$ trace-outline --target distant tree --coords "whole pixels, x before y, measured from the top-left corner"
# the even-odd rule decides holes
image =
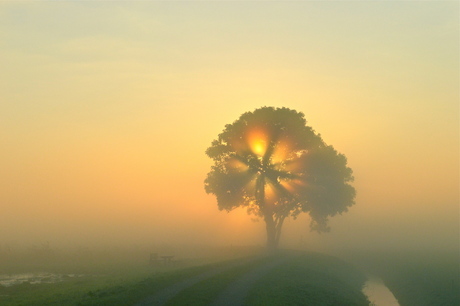
[[[310,214],[311,219],[310,228],[319,232],[329,231],[328,217],[343,213],[354,204],[355,190],[350,184],[353,180],[352,171],[347,165],[346,157],[324,143],[320,135],[315,133],[313,129],[307,126],[303,113],[286,108],[263,107],[251,112],[244,113],[234,123],[226,125],[224,130],[205,152],[214,162],[205,181],[205,189],[208,194],[215,194],[219,209],[230,211],[238,207],[246,207],[248,212],[264,219],[267,233],[267,247],[272,250],[278,247],[282,226],[286,217],[291,216],[295,219],[302,212]]]

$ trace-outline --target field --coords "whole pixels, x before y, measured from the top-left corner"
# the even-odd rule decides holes
[[[6,269],[10,273],[44,271],[68,276],[58,282],[34,284],[28,283],[6,287],[0,286],[0,305],[135,305],[149,300],[162,295],[166,288],[194,279],[198,280],[166,300],[168,305],[206,305],[221,299],[228,300],[225,289],[242,280],[251,282],[246,290],[237,289],[246,305],[274,305],[285,304],[297,305],[309,300],[311,305],[368,305],[366,298],[360,291],[365,280],[364,276],[352,267],[335,258],[313,253],[285,252],[275,255],[267,255],[259,249],[249,248],[232,248],[208,253],[208,257],[184,258],[171,265],[148,265],[148,252],[142,261],[136,252],[130,252],[110,258],[101,254],[86,254],[86,260],[74,261],[57,256],[51,261],[44,256],[36,256],[37,262],[25,265],[20,262],[26,258],[16,258],[16,265],[12,264],[2,267],[2,274]]]
[[[366,279],[362,271],[381,277],[402,306],[421,305],[460,305],[459,263],[457,253],[370,253],[355,255],[350,260],[354,265],[324,254],[288,251],[268,255],[259,248],[190,248],[161,250],[161,254],[174,254],[175,261],[171,264],[149,264],[149,251],[141,248],[135,249],[75,250],[71,252],[60,252],[45,248],[16,252],[0,252],[0,274],[13,276],[20,272],[37,275],[40,271],[49,273],[40,282],[31,280],[11,286],[0,286],[0,305],[198,305],[223,304],[266,305],[370,305],[361,290]]]

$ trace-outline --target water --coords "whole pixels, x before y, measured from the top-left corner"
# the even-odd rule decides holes
[[[47,283],[54,283],[64,281],[66,278],[79,277],[83,275],[67,274],[40,273],[23,273],[21,274],[4,274],[0,275],[0,285],[5,287],[9,287],[14,285],[18,285],[24,283],[36,284]]]
[[[47,283],[54,283],[63,281],[68,278],[79,277],[84,275],[68,274],[38,273],[23,273],[21,274],[4,274],[0,275],[0,285],[6,287],[17,285],[24,283],[36,284]],[[370,276],[366,282],[362,290],[372,304],[370,305],[381,306],[399,306],[398,302],[390,290],[385,285],[381,279],[373,276]]]
[[[394,296],[392,292],[387,288],[381,279],[373,276],[369,276],[364,286],[362,291],[368,298],[372,305],[379,306],[400,306],[397,300]]]

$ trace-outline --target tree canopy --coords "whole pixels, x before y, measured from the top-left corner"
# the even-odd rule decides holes
[[[227,124],[205,153],[215,162],[205,181],[205,191],[216,196],[219,209],[230,211],[237,207],[246,207],[249,213],[264,218],[267,231],[267,245],[274,249],[278,244],[284,219],[290,216],[295,218],[301,213],[308,213],[311,218],[310,229],[321,232],[330,230],[327,224],[329,217],[346,212],[348,208],[354,204],[355,190],[350,184],[353,180],[352,170],[348,167],[346,157],[335,150],[332,146],[325,144],[320,135],[308,126],[303,113],[286,108],[263,107],[243,114],[233,124]]]

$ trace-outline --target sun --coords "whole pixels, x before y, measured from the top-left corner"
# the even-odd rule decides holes
[[[266,132],[264,130],[260,129],[253,129],[248,134],[247,139],[247,143],[248,143],[250,148],[253,153],[259,156],[263,156],[265,153],[267,149],[268,143],[268,136]]]
[[[252,142],[251,148],[252,146],[252,151],[256,154],[260,156],[263,156],[265,152],[266,148],[266,146],[265,141],[261,140],[258,140],[253,143]]]

